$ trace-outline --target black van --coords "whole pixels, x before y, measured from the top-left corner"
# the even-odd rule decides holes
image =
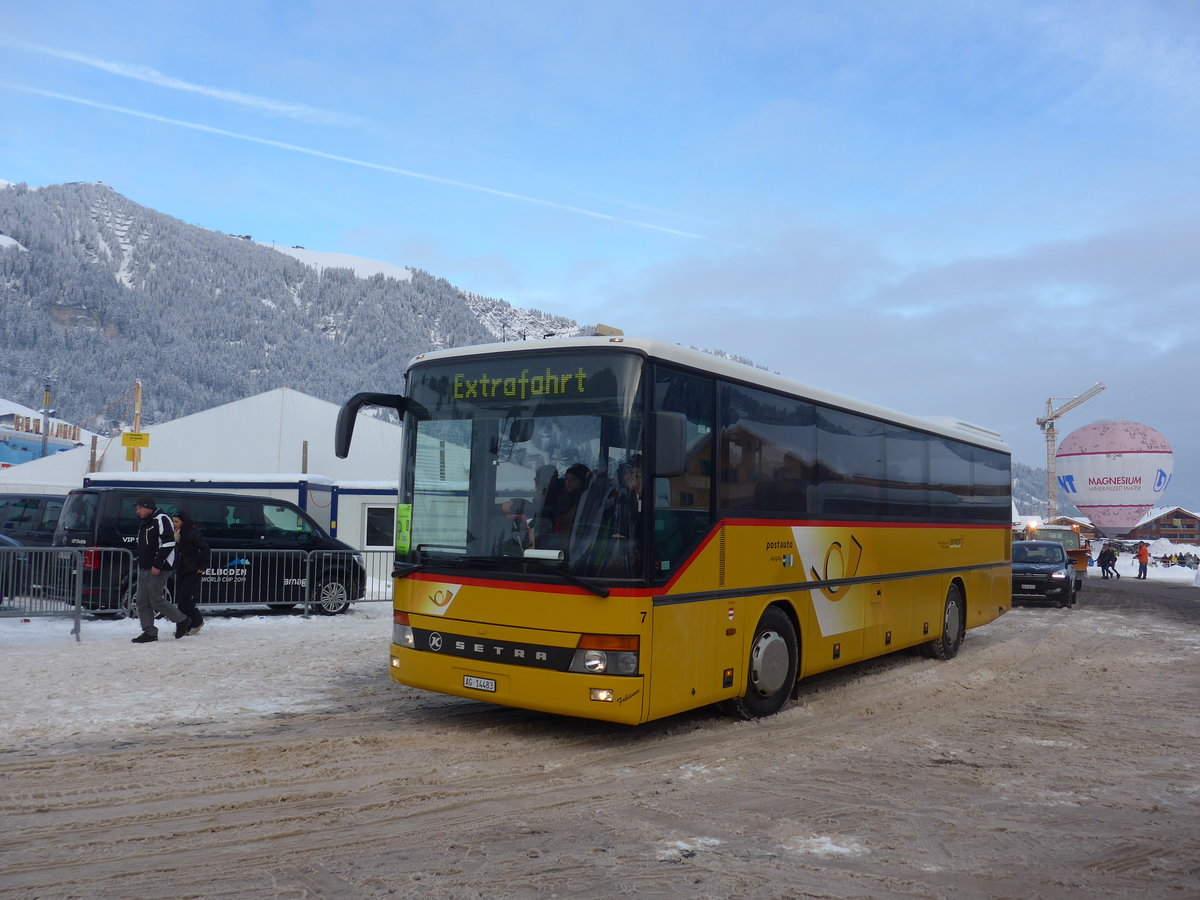
[[[28,546],[51,546],[57,523],[66,495],[3,493],[0,497],[0,533]]]
[[[84,607],[93,610],[119,610],[127,604],[133,574],[128,555],[103,552],[109,548],[125,548],[136,553],[136,536],[142,521],[135,512],[136,499],[149,494],[168,516],[184,508],[203,533],[213,553],[202,580],[199,604],[213,606],[260,604],[286,609],[308,601],[312,575],[311,601],[316,612],[329,615],[345,612],[353,601],[365,595],[366,577],[361,554],[346,544],[327,535],[305,512],[287,501],[264,497],[130,486],[78,489],[67,495],[53,540],[54,547],[83,549]],[[64,554],[63,565],[72,565],[77,556]]]

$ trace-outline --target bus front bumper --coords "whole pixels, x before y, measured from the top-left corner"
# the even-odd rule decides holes
[[[391,644],[389,669],[392,679],[401,684],[430,691],[503,705],[563,715],[601,720],[633,725],[643,722],[646,702],[644,677],[640,676],[618,676],[563,672],[528,666],[484,662],[411,649]]]

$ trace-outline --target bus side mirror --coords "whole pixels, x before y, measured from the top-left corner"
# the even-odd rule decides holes
[[[654,477],[672,477],[685,474],[687,462],[686,431],[686,420],[684,414],[676,412],[658,411],[653,415],[654,429],[654,446],[655,450],[653,470]]]
[[[334,447],[336,456],[343,459],[348,456],[357,415],[363,406],[371,405],[395,409],[402,419],[409,403],[404,396],[395,394],[360,392],[351,397],[342,407],[338,416],[334,439]]]
[[[533,418],[517,418],[512,421],[509,430],[509,439],[511,443],[515,444],[527,442],[533,437],[534,423]]]

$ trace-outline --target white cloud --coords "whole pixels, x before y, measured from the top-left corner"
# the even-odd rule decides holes
[[[249,94],[239,91],[196,84],[163,73],[149,66],[104,60],[69,51],[32,44],[18,44],[23,49],[89,66],[119,76],[152,84],[169,89],[193,93],[258,111],[322,125],[351,125],[363,123],[361,117],[316,108],[302,103],[281,100]]]

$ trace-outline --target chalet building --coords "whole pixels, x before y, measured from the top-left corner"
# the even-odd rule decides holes
[[[1188,544],[1200,544],[1200,514],[1178,507],[1160,507],[1150,511],[1123,539],[1151,542],[1157,539],[1165,538],[1175,543]]]

